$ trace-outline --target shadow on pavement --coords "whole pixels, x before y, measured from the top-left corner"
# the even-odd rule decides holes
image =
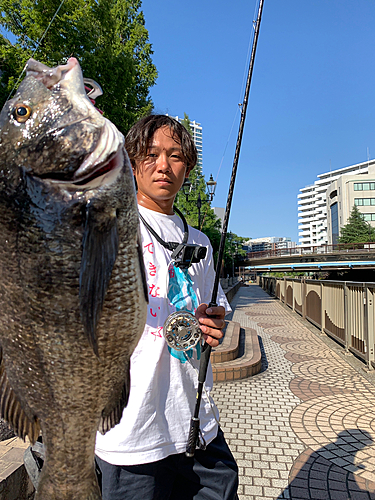
[[[260,346],[261,356],[261,369],[259,373],[261,373],[267,370],[268,368],[268,361],[267,356],[265,351],[263,342],[261,337],[258,334],[259,348]]]
[[[375,499],[375,483],[362,477],[354,472],[367,469],[364,464],[355,464],[356,453],[375,442],[369,433],[363,430],[355,429],[349,429],[339,433],[336,441],[329,444],[315,451],[308,449],[300,455],[293,465],[289,478],[290,482],[288,486],[277,499],[299,499],[340,499],[344,500],[349,499],[358,500]]]

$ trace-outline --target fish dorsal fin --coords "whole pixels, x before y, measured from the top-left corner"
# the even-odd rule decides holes
[[[10,424],[17,435],[25,441],[26,435],[32,444],[34,444],[40,433],[40,425],[38,419],[34,416],[34,420],[30,420],[22,408],[9,383],[4,364],[2,353],[2,349],[0,347],[0,414],[2,418]]]
[[[96,334],[97,325],[100,318],[113,267],[117,257],[119,244],[117,218],[115,213],[109,216],[105,213],[96,212],[91,207],[87,207],[83,240],[82,257],[80,271],[80,281],[79,286],[80,308],[81,317],[86,335],[96,355],[98,356],[98,350]]]
[[[129,397],[130,385],[130,364],[128,360],[125,372],[125,381],[121,393],[120,398],[116,401],[114,405],[109,404],[102,412],[102,417],[98,429],[101,434],[104,434],[120,422],[122,415],[124,409],[127,405]]]

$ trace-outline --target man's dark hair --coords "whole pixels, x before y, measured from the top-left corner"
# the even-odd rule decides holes
[[[149,144],[155,133],[161,127],[168,127],[171,131],[172,136],[175,141],[181,145],[182,153],[185,159],[188,172],[197,164],[197,152],[196,147],[192,138],[188,131],[175,119],[166,115],[150,115],[140,119],[129,131],[125,140],[125,147],[131,162],[134,168],[136,160],[142,160],[146,158]]]

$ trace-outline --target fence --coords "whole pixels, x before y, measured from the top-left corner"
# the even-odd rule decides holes
[[[257,283],[266,291],[277,298],[290,308],[341,344],[345,348],[364,360],[369,368],[375,368],[375,336],[374,332],[375,320],[375,309],[374,305],[375,283],[330,281],[289,278],[280,278],[260,276]]]

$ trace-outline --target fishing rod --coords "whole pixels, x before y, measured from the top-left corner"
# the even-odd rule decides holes
[[[254,35],[248,73],[243,103],[241,109],[241,117],[232,171],[222,229],[214,282],[211,300],[209,307],[217,305],[217,297],[221,267],[223,257],[228,224],[231,206],[238,163],[245,121],[255,56],[263,7],[264,0],[260,0],[257,19],[254,28]],[[211,347],[206,341],[202,348],[198,378],[198,384],[195,409],[191,421],[187,448],[185,453],[187,457],[193,457],[197,446],[200,429],[199,412],[203,388],[206,377],[211,351]]]

